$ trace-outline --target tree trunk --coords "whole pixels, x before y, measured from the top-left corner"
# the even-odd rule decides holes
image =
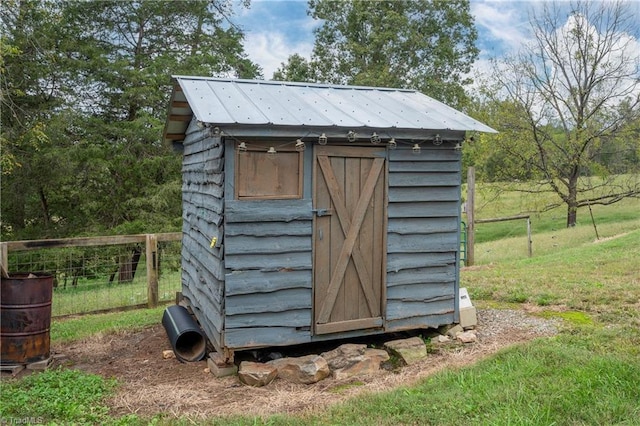
[[[39,195],[41,203],[43,218],[44,225],[45,229],[49,229],[50,217],[49,208],[47,198],[43,188],[41,186],[39,189]]]
[[[577,206],[573,205],[568,205],[567,218],[567,228],[574,227],[576,227],[575,226],[577,222]]]
[[[135,277],[135,275],[141,254],[141,250],[139,246],[134,247],[130,259],[128,255],[124,255],[120,257],[118,276],[118,282],[123,283],[132,282]]]
[[[577,200],[578,188],[578,177],[576,172],[575,176],[571,176],[569,180],[568,189],[568,195],[566,203],[567,205],[567,228],[575,227],[577,222],[577,216],[578,204]]]

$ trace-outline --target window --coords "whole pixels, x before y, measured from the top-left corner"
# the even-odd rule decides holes
[[[295,199],[302,198],[303,178],[303,152],[296,151],[293,146],[279,147],[277,143],[252,143],[247,145],[247,151],[236,150],[235,193],[237,199]],[[270,146],[274,146],[276,153],[268,153]]]

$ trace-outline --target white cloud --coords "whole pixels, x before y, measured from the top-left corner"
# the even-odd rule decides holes
[[[529,27],[527,13],[529,4],[526,2],[501,2],[491,1],[489,2],[472,2],[471,7],[479,33],[479,43],[485,54],[496,56],[503,53],[505,50],[514,50],[520,47],[529,37]],[[494,50],[492,47],[496,47],[494,53],[485,50]]]
[[[313,29],[321,23],[307,15],[307,1],[295,0],[270,1],[262,0],[253,0],[250,9],[243,9],[238,12],[238,22],[244,30],[244,48],[250,59],[262,67],[264,77],[268,79],[272,78],[274,72],[281,64],[286,62],[289,56],[296,53],[309,59],[313,46]]]
[[[290,42],[284,33],[271,31],[269,32],[253,32],[245,34],[245,40],[244,44],[245,50],[251,60],[259,64],[262,68],[265,79],[271,79],[275,70],[280,67],[282,63],[286,63],[289,56],[296,53],[304,57],[309,58],[313,47],[311,43],[304,41]]]

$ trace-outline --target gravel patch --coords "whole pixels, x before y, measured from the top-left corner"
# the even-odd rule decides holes
[[[562,322],[560,318],[550,318],[548,319],[530,315],[521,310],[493,309],[481,309],[477,310],[478,324],[477,330],[479,339],[491,339],[517,332],[519,334],[528,334],[535,337],[551,336],[557,334]]]

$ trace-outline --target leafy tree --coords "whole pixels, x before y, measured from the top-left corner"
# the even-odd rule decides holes
[[[2,59],[0,73],[2,88],[2,238],[29,238],[75,235],[91,232],[141,232],[179,229],[181,215],[180,186],[180,157],[160,142],[173,74],[209,75],[254,78],[260,76],[260,69],[247,58],[242,49],[242,33],[230,22],[231,4],[225,0],[151,1],[122,2],[118,1],[66,2],[51,0],[7,0],[2,6]]]
[[[2,55],[0,62],[0,82],[2,90],[1,103],[2,132],[0,136],[2,165],[2,223],[3,233],[9,229],[19,233],[30,223],[37,223],[44,228],[49,227],[54,217],[48,197],[54,175],[60,170],[52,161],[49,125],[64,105],[66,97],[72,93],[68,84],[72,73],[71,60],[64,52],[76,36],[69,27],[61,25],[62,13],[58,3],[54,1],[29,1],[7,0],[0,9],[1,18],[0,31]]]
[[[540,180],[540,188],[551,188],[567,207],[567,227],[576,225],[578,207],[594,204],[610,204],[627,197],[639,197],[640,181],[635,173],[624,178],[613,175],[623,171],[615,157],[636,164],[640,139],[624,137],[622,132],[631,135],[640,114],[640,55],[630,35],[636,22],[624,2],[584,2],[570,3],[571,12],[567,18],[556,4],[545,4],[542,13],[532,16],[531,22],[534,38],[519,53],[502,61],[496,61],[492,76],[498,88],[493,104],[498,106],[501,123],[493,125],[503,133],[495,138],[488,136],[514,167],[502,167],[503,177],[519,178],[523,170]]]
[[[310,62],[299,54],[295,53],[288,58],[287,63],[281,63],[281,67],[276,70],[273,75],[273,80],[280,81],[302,82],[313,81],[313,77]]]
[[[461,107],[466,101],[463,85],[471,83],[467,76],[478,54],[475,44],[477,34],[467,0],[361,1],[309,0],[310,15],[323,21],[322,26],[315,30],[316,39],[312,56],[312,66],[315,80],[328,83],[409,88],[419,90],[453,106]]]

